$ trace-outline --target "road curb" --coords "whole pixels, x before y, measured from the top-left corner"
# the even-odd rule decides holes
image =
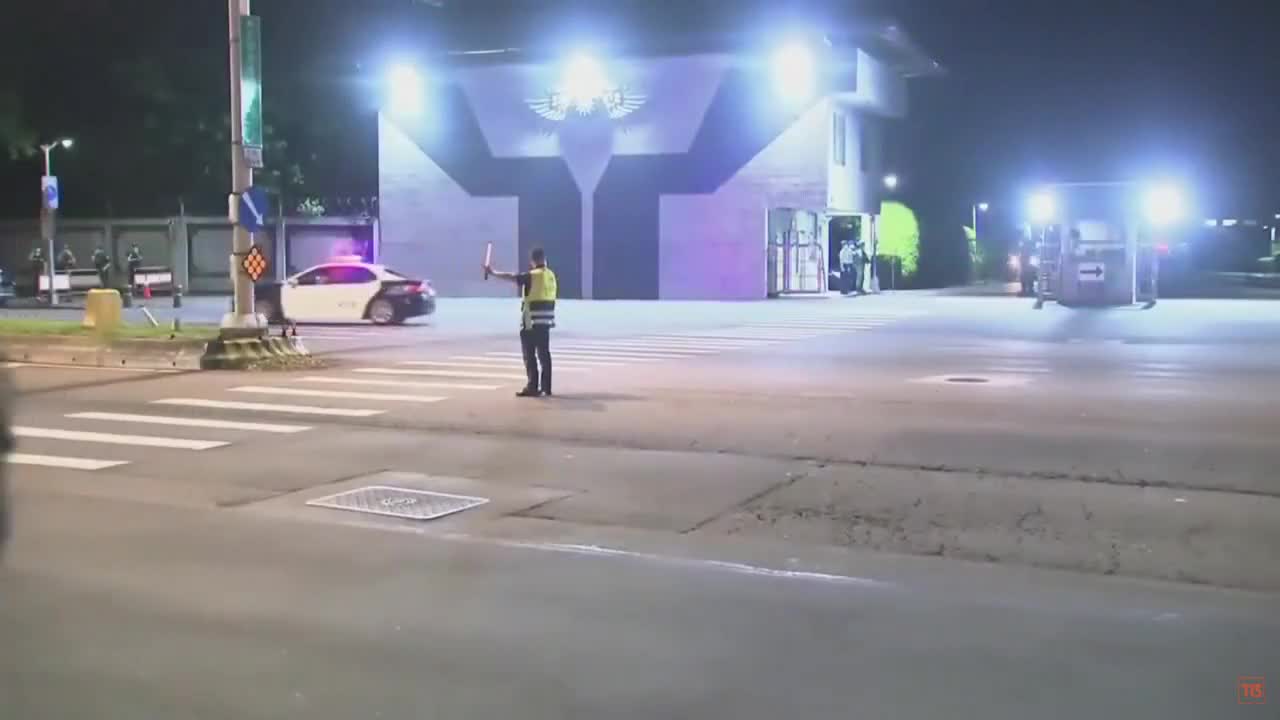
[[[127,367],[151,369],[199,370],[208,342],[201,340],[120,340],[113,342],[101,342],[91,336],[66,337],[42,335],[0,336],[0,357],[7,361],[92,367]]]
[[[214,340],[208,343],[200,362],[200,369],[210,370],[214,369],[231,370],[245,369],[261,361],[285,358],[309,357],[310,353],[306,349],[300,339],[292,337],[269,337],[257,339]]]

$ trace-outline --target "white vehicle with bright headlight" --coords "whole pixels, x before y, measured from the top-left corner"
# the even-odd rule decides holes
[[[279,282],[259,283],[255,288],[255,310],[270,322],[324,322],[369,320],[379,325],[401,323],[410,318],[433,314],[436,306],[436,294],[429,280],[414,279],[378,264],[365,263],[358,257],[343,257],[307,269]]]

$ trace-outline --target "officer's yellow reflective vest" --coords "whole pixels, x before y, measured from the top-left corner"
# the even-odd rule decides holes
[[[530,270],[530,282],[522,299],[522,328],[531,329],[535,326],[555,327],[555,303],[557,295],[557,282],[555,274],[548,268],[544,266]]]

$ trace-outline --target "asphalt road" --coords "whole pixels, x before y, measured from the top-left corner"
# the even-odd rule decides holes
[[[1275,592],[1280,590],[1280,481],[1275,478],[1280,307],[1250,301],[1168,301],[1149,311],[1034,310],[1017,299],[905,296],[742,304],[564,303],[556,336],[557,398],[516,400],[521,381],[508,303],[442,303],[440,316],[403,328],[303,327],[305,342],[331,364],[309,372],[173,374],[21,367],[10,369],[25,396],[18,412],[17,535],[1,590],[2,698],[17,698],[15,717],[489,717],[518,710],[529,717],[895,717],[979,716],[1261,717],[1260,708],[1236,704],[1236,676],[1275,676],[1280,666]],[[374,484],[487,498],[487,505],[426,523],[311,507],[307,502]]]

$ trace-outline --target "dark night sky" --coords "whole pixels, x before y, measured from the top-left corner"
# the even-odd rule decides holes
[[[913,82],[911,117],[894,128],[892,158],[905,182],[903,193],[921,212],[927,242],[947,240],[967,220],[969,203],[981,198],[1000,208],[1014,208],[1028,183],[1042,179],[1084,180],[1174,174],[1188,179],[1206,214],[1258,215],[1280,211],[1280,57],[1273,48],[1280,7],[1275,0],[866,0],[859,2],[639,2],[628,0],[573,2],[453,0],[447,9],[413,8],[414,0],[256,0],[254,10],[264,18],[267,101],[301,107],[300,117],[346,128],[342,143],[317,140],[324,174],[342,176],[325,187],[334,192],[369,192],[374,175],[369,74],[388,52],[446,42],[455,46],[512,44],[574,32],[637,32],[648,29],[749,25],[761,6],[836,23],[857,13],[893,16],[949,70],[947,76]],[[117,112],[118,92],[100,69],[115,57],[150,54],[195,63],[189,82],[208,84],[225,99],[225,3],[218,0],[48,0],[20,5],[0,33],[0,89],[18,87],[35,127],[109,144],[93,129]],[[0,161],[0,186],[11,201],[0,203],[0,215],[33,212],[36,163]],[[65,160],[64,182],[91,195],[90,160]]]

